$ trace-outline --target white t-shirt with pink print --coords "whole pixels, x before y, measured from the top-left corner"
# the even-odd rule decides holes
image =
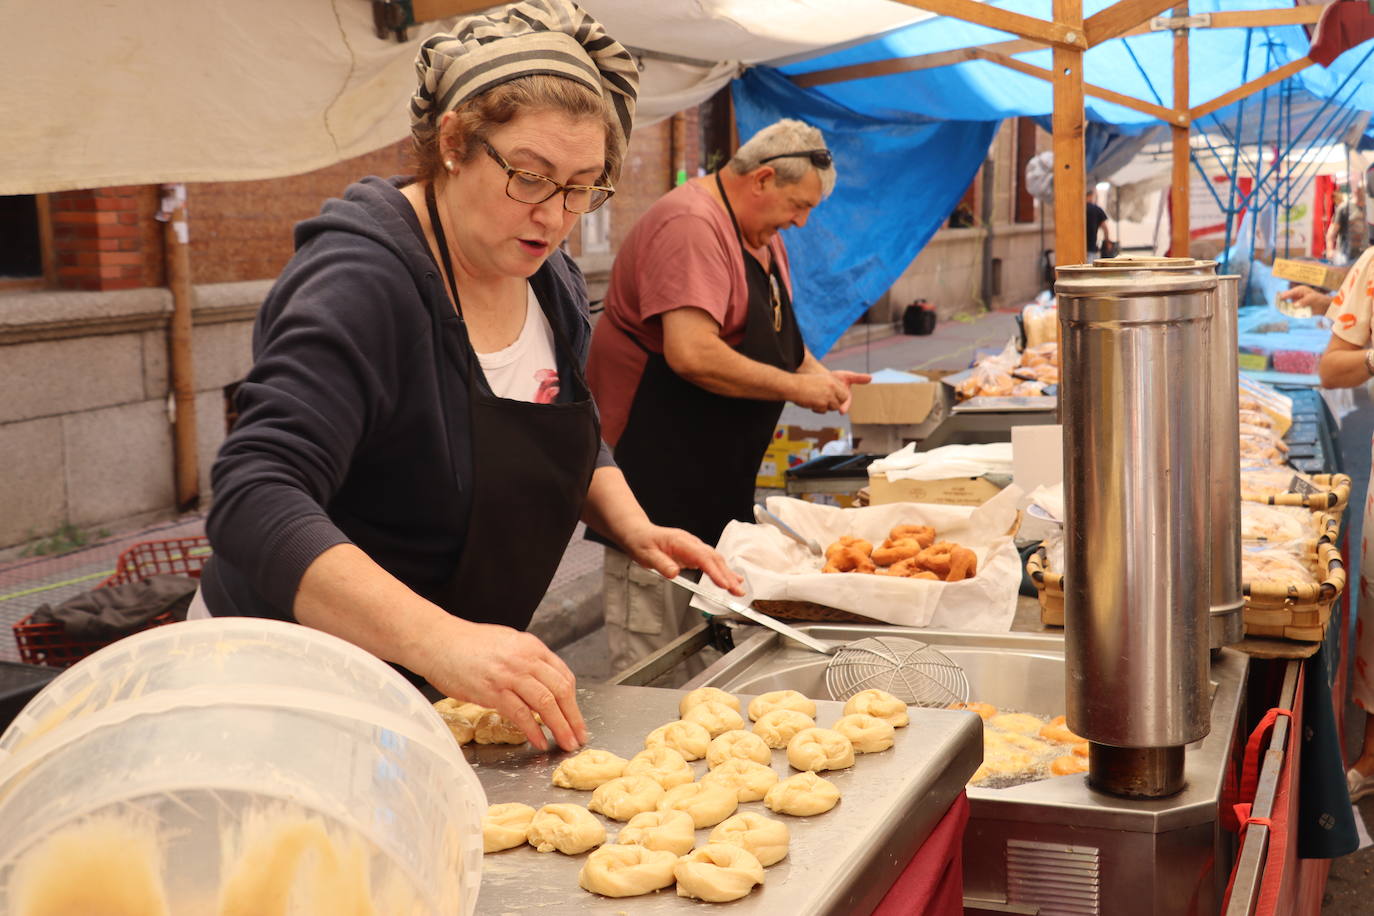
[[[477,355],[480,365],[493,393],[500,398],[543,404],[553,403],[559,392],[559,380],[553,331],[537,299],[533,288],[527,285],[527,310],[523,327],[518,337],[511,345],[498,351]]]

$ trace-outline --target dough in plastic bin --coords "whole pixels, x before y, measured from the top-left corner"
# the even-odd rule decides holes
[[[843,769],[853,766],[855,759],[854,747],[846,736],[832,729],[812,728],[798,733],[788,744],[787,755],[789,763],[794,769],[812,771]]]
[[[13,912],[16,916],[100,913],[115,916],[167,916],[170,912],[164,888],[161,842],[153,825],[132,819],[101,816],[57,830],[25,853],[13,870],[7,897],[0,898],[0,911]]]
[[[909,724],[909,717],[906,704],[888,692],[878,689],[868,689],[854,695],[846,703],[843,710],[845,715],[863,713],[885,719],[895,727],[903,727]]]
[[[708,844],[679,859],[674,868],[678,896],[697,898],[708,902],[719,903],[739,899],[750,893],[754,886],[764,883],[764,868],[752,853],[734,844]]]
[[[790,833],[786,823],[755,812],[740,812],[724,821],[713,829],[709,837],[709,843],[724,843],[739,846],[752,853],[764,867],[772,866],[787,856],[790,839]]]
[[[895,729],[887,720],[862,713],[857,713],[844,716],[834,724],[833,730],[849,739],[856,753],[873,753],[883,751],[893,747],[895,739]]]
[[[683,716],[683,721],[692,722],[704,727],[712,739],[726,732],[743,728],[743,719],[736,710],[723,703],[712,700],[705,700],[691,707]]]
[[[660,745],[640,752],[629,760],[623,775],[642,775],[655,779],[665,790],[695,781],[695,773],[684,757],[677,751],[665,745]]]
[[[815,702],[795,690],[785,689],[765,693],[758,696],[749,703],[748,712],[751,720],[757,721],[769,712],[780,709],[787,709],[799,712],[814,719],[816,712]]]
[[[628,761],[609,751],[601,749],[590,748],[560,762],[552,777],[552,784],[558,787],[582,790],[592,790],[609,781],[623,775]]]
[[[645,740],[645,749],[651,749],[661,746],[668,747],[678,752],[687,761],[699,759],[705,756],[712,736],[704,726],[699,723],[685,720],[678,720],[658,727],[649,733]]]
[[[764,804],[774,812],[804,817],[816,815],[831,810],[840,799],[840,792],[834,784],[813,772],[806,771],[780,781],[765,795]]]
[[[736,759],[750,760],[762,764],[771,763],[771,750],[761,737],[751,732],[739,729],[723,733],[711,741],[706,755],[707,767],[713,769],[729,760]]]
[[[481,821],[484,846],[484,853],[493,853],[526,844],[530,823],[536,813],[533,807],[520,803],[503,803],[490,806]]]
[[[701,784],[728,788],[736,794],[738,802],[743,803],[762,799],[766,793],[779,779],[778,774],[771,767],[749,760],[735,759],[726,762],[711,770],[701,778]]]
[[[675,881],[674,870],[679,857],[672,852],[650,849],[640,845],[605,845],[594,851],[588,856],[581,869],[578,878],[580,886],[589,891],[609,897],[626,897],[642,895],[671,885]]]
[[[816,723],[812,717],[795,710],[779,708],[766,713],[757,719],[753,727],[753,732],[761,737],[770,748],[777,749],[785,748],[792,738],[799,732],[805,729],[816,727]]]
[[[684,717],[687,711],[694,706],[709,700],[722,703],[737,711],[741,708],[740,700],[735,696],[719,688],[707,686],[694,689],[683,696],[679,704],[679,714]]]
[[[701,828],[714,826],[735,812],[738,804],[736,792],[723,786],[694,783],[676,787],[663,794],[657,805],[659,811],[676,809],[684,811],[691,816],[695,827]]]
[[[528,841],[539,853],[556,851],[569,855],[579,854],[599,845],[605,841],[606,831],[602,823],[585,808],[579,805],[567,803],[559,803],[542,806],[529,823]]]
[[[594,791],[588,807],[591,811],[598,812],[613,820],[627,821],[641,812],[654,810],[666,792],[659,783],[646,775],[620,777],[606,782]]]
[[[643,812],[630,819],[616,839],[617,844],[637,844],[651,849],[668,851],[678,856],[684,855],[695,846],[695,825],[691,816],[684,811],[676,809]]]

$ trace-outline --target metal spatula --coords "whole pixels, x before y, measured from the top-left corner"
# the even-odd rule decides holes
[[[698,584],[680,576],[670,579],[654,571],[660,577],[693,593],[716,605],[779,633],[811,650],[830,657],[825,674],[827,689],[834,700],[843,701],[864,690],[875,688],[885,690],[909,705],[941,707],[968,702],[969,682],[961,666],[937,650],[918,640],[901,637],[870,637],[839,646],[826,643],[737,601],[719,598]]]

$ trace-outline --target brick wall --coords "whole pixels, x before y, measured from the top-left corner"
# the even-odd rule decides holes
[[[157,189],[152,186],[124,186],[54,193],[49,197],[58,288],[107,291],[161,284],[161,261],[160,224],[151,218],[157,207]]]

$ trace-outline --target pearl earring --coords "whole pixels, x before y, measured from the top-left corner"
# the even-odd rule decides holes
[[[450,173],[454,171],[456,166],[454,160],[448,159],[444,161],[445,167]]]

